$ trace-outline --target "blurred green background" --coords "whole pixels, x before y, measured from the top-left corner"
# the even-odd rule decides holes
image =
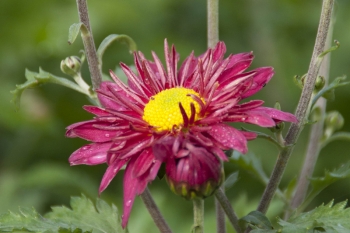
[[[65,127],[76,122],[90,119],[92,116],[83,110],[82,106],[89,103],[84,96],[66,88],[51,84],[25,91],[22,97],[20,112],[15,110],[10,92],[18,84],[25,82],[24,68],[37,72],[39,67],[56,75],[64,77],[59,68],[60,61],[69,55],[78,55],[83,47],[80,36],[72,46],[67,43],[68,29],[71,24],[78,22],[76,3],[72,0],[29,0],[1,0],[0,5],[0,149],[0,214],[10,210],[17,211],[18,206],[33,206],[43,214],[53,205],[68,205],[70,196],[84,194],[93,199],[98,196],[98,187],[106,166],[102,165],[92,167],[86,166],[70,167],[67,160],[70,154],[86,142],[80,139],[65,139]],[[228,54],[253,50],[256,57],[251,68],[273,66],[277,72],[271,81],[255,98],[264,100],[271,108],[276,101],[280,102],[284,111],[294,112],[301,91],[292,81],[294,74],[302,75],[307,72],[315,38],[321,6],[321,0],[268,0],[221,0],[220,5],[220,37],[227,45]],[[139,49],[150,59],[152,49],[163,59],[163,40],[168,37],[169,43],[174,43],[183,60],[193,49],[197,56],[206,50],[206,3],[202,0],[127,0],[88,1],[91,24],[97,46],[108,34],[127,34],[135,40]],[[170,225],[177,232],[188,232],[192,224],[192,203],[174,195],[170,192],[164,180],[156,180],[149,187]],[[333,38],[340,41],[341,47],[332,54],[331,79],[344,74],[350,75],[350,0],[338,0],[335,5],[336,19]],[[240,170],[240,179],[228,195],[240,218],[254,209],[264,189],[263,185],[246,172]],[[325,169],[332,169],[349,160],[350,143],[338,141],[333,142],[322,151],[315,170],[315,175],[323,175]],[[155,227],[139,198],[136,199],[129,224],[129,232],[157,232]],[[307,125],[301,136],[282,181],[281,189],[300,171],[309,129]],[[249,151],[262,159],[265,170],[269,174],[276,160],[277,148],[265,141],[259,139],[249,143]],[[115,43],[105,52],[103,70],[115,69],[121,60],[127,64],[132,64],[133,59],[125,45]],[[331,186],[321,193],[312,205],[328,202],[333,198],[338,202],[350,198],[350,180],[342,180]],[[336,89],[336,101],[329,102],[327,109],[340,111],[345,119],[344,131],[350,131],[349,86]],[[122,173],[119,173],[101,197],[111,203],[115,203],[122,211]],[[214,232],[215,226],[213,197],[206,200],[206,232]],[[277,215],[282,203],[276,199],[269,212],[270,217]],[[234,164],[226,164],[226,174],[238,170]],[[87,64],[83,67],[85,79],[89,78]],[[229,232],[234,232],[229,225]]]

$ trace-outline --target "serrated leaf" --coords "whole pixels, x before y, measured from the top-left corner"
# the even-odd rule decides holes
[[[82,195],[82,197],[71,197],[71,209],[66,207],[53,207],[51,212],[45,215],[44,217],[39,214],[32,208],[19,208],[19,214],[11,212],[1,215],[0,216],[0,232],[9,232],[20,231],[50,233],[57,233],[55,232],[64,233],[121,233],[128,232],[121,229],[120,219],[117,208],[113,205],[109,205],[101,199],[97,199],[96,204],[96,209],[91,200]]]
[[[325,232],[346,233],[350,232],[350,208],[344,209],[347,203],[346,201],[337,204],[333,206],[333,201],[332,201],[326,205],[322,205],[309,212],[303,213],[299,215],[291,217],[288,221],[285,221],[280,219],[279,223],[282,227],[282,232],[292,233],[315,232]]]
[[[240,219],[260,229],[268,230],[272,230],[273,228],[271,223],[267,217],[262,213],[258,211],[252,211],[247,215]]]
[[[233,187],[233,185],[237,182],[238,178],[238,176],[239,172],[237,172],[239,171],[235,172],[229,175],[226,179],[224,183],[225,190],[228,190]]]
[[[52,207],[52,212],[45,215],[46,218],[51,219],[55,219],[72,225],[85,231],[90,231],[93,233],[117,233],[126,232],[121,228],[120,219],[117,207],[113,205],[109,206],[107,203],[100,199],[97,199],[96,204],[96,209],[95,207],[91,200],[90,200],[83,195],[82,197],[71,197],[71,209],[66,207]]]
[[[307,196],[305,200],[297,210],[301,211],[307,207],[307,206],[320,192],[331,184],[341,179],[342,179],[350,177],[350,161],[347,162],[347,163],[343,165],[339,168],[331,172],[330,171],[326,171],[324,176],[320,177],[310,178],[310,182],[312,186],[312,190],[310,192]]]
[[[11,212],[9,212],[0,216],[0,232],[28,231],[31,232],[45,232],[43,233],[56,232],[68,233],[83,232],[81,231],[76,231],[70,229],[69,225],[61,222],[57,222],[53,220],[47,219],[43,217],[39,214],[32,208],[25,208],[21,207],[19,210],[20,213],[18,214]],[[84,233],[88,233],[87,231]]]
[[[80,22],[81,23],[75,23],[70,26],[69,30],[68,39],[68,43],[71,44],[74,42],[80,31],[85,34],[89,34],[89,32],[85,25],[84,24]]]
[[[90,93],[88,93],[80,87],[75,83],[65,78],[59,77],[45,71],[40,68],[38,73],[30,71],[26,69],[25,74],[25,76],[27,80],[26,82],[22,84],[16,85],[16,89],[11,91],[13,95],[11,102],[15,103],[16,109],[19,109],[20,101],[21,96],[24,90],[29,88],[33,88],[45,83],[53,83],[65,86],[79,92],[87,95],[90,96]]]

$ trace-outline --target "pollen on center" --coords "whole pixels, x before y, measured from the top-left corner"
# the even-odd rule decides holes
[[[166,89],[153,96],[150,100],[146,105],[144,109],[143,119],[150,125],[154,127],[155,130],[159,132],[172,129],[174,125],[179,126],[184,124],[183,117],[179,107],[179,103],[181,103],[188,117],[192,116],[191,115],[191,103],[193,103],[195,107],[196,114],[195,115],[195,120],[199,119],[200,105],[188,94],[192,94],[200,97],[198,93],[194,90],[181,87],[175,87],[177,88]],[[203,103],[205,101],[202,99]]]

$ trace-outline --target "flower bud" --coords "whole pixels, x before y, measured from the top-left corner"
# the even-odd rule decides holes
[[[171,159],[166,165],[166,178],[171,190],[176,194],[188,199],[203,198],[207,197],[213,194],[216,189],[220,186],[223,180],[224,173],[222,164],[216,156],[203,148],[192,147],[190,150],[181,150],[180,152],[183,157]]]
[[[325,125],[324,130],[324,137],[325,139],[330,137],[335,131],[340,129],[343,127],[344,123],[344,119],[342,115],[337,111],[331,111],[326,114],[326,116],[324,124]]]
[[[61,70],[62,72],[68,75],[72,76],[76,76],[78,72],[79,73],[80,73],[81,65],[81,61],[79,57],[75,56],[71,56],[61,61],[61,66],[60,64]]]
[[[317,78],[315,84],[315,91],[317,92],[321,90],[325,85],[325,81],[326,82],[324,77],[322,76],[317,76]]]

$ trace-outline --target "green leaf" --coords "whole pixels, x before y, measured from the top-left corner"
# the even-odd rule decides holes
[[[350,82],[345,82],[346,76],[340,76],[342,77],[338,77],[331,83],[318,92],[314,97],[311,104],[311,107],[313,107],[317,100],[322,96],[327,99],[330,100],[334,100],[335,96],[334,92],[335,88],[343,86],[350,84]]]
[[[70,26],[69,30],[68,39],[68,43],[71,44],[74,42],[80,31],[88,36],[89,32],[87,28],[84,24],[80,22],[81,23],[75,23]]]
[[[268,230],[272,230],[273,228],[271,223],[267,217],[262,213],[258,211],[252,211],[247,215],[240,219],[260,229]]]
[[[298,209],[298,211],[301,211],[307,207],[307,206],[320,192],[331,184],[341,179],[342,179],[350,177],[350,161],[347,162],[347,163],[343,165],[339,168],[331,172],[327,171],[326,171],[324,176],[322,177],[310,178],[311,186],[312,184],[312,189],[308,195],[307,196],[305,200]]]
[[[62,233],[121,233],[126,232],[121,228],[120,219],[117,208],[113,205],[109,205],[101,199],[97,199],[95,207],[91,200],[87,199],[83,194],[82,197],[71,197],[71,205],[72,209],[65,207],[53,207],[51,212],[45,215],[44,217],[37,213],[34,209],[26,208],[20,208],[20,214],[9,212],[0,216],[0,232],[10,232],[19,231],[51,233],[57,232]]]
[[[95,207],[91,200],[90,200],[83,195],[82,197],[71,197],[71,205],[72,209],[65,207],[52,207],[52,211],[44,216],[50,219],[58,219],[62,222],[67,222],[85,231],[91,231],[94,233],[113,233],[124,232],[121,227],[120,220],[117,207],[113,205],[109,206],[106,202],[100,199],[97,199],[96,208]]]
[[[59,77],[45,71],[40,68],[38,73],[30,71],[26,69],[25,74],[25,76],[27,80],[26,82],[22,84],[16,85],[16,89],[12,91],[13,97],[11,101],[12,102],[16,105],[16,109],[19,109],[20,102],[20,98],[24,90],[29,88],[33,88],[45,83],[53,83],[65,86],[79,92],[88,95],[91,99],[91,95],[84,90],[75,83],[65,78]]]
[[[43,232],[47,233],[60,232],[65,232],[69,233],[76,232],[83,232],[81,231],[76,231],[71,229],[68,224],[67,224],[44,218],[39,214],[32,208],[19,208],[19,214],[9,212],[0,216],[0,232],[13,232],[17,231],[36,232]]]
[[[233,187],[233,185],[237,182],[238,178],[238,176],[239,172],[237,172],[239,171],[235,172],[229,175],[225,181],[224,184],[225,190],[228,190]]]
[[[129,52],[132,53],[137,50],[137,48],[136,44],[132,38],[126,35],[121,34],[121,35],[116,34],[112,34],[108,36],[107,36],[101,43],[97,51],[97,54],[99,62],[99,67],[101,71],[102,69],[102,58],[105,51],[114,41],[118,41],[118,42],[127,44],[129,48]]]
[[[289,219],[288,222],[280,219],[279,223],[284,229],[280,232],[287,233],[301,233],[305,232],[309,233],[314,232],[325,232],[346,233],[350,232],[350,208],[344,209],[347,203],[346,201],[337,204],[333,206],[333,200],[328,205],[322,205],[309,212],[303,213],[297,216],[294,216]]]
[[[339,132],[335,133],[330,137],[326,139],[326,140],[321,143],[321,148],[325,147],[327,144],[333,141],[338,140],[343,140],[350,141],[350,132]]]

